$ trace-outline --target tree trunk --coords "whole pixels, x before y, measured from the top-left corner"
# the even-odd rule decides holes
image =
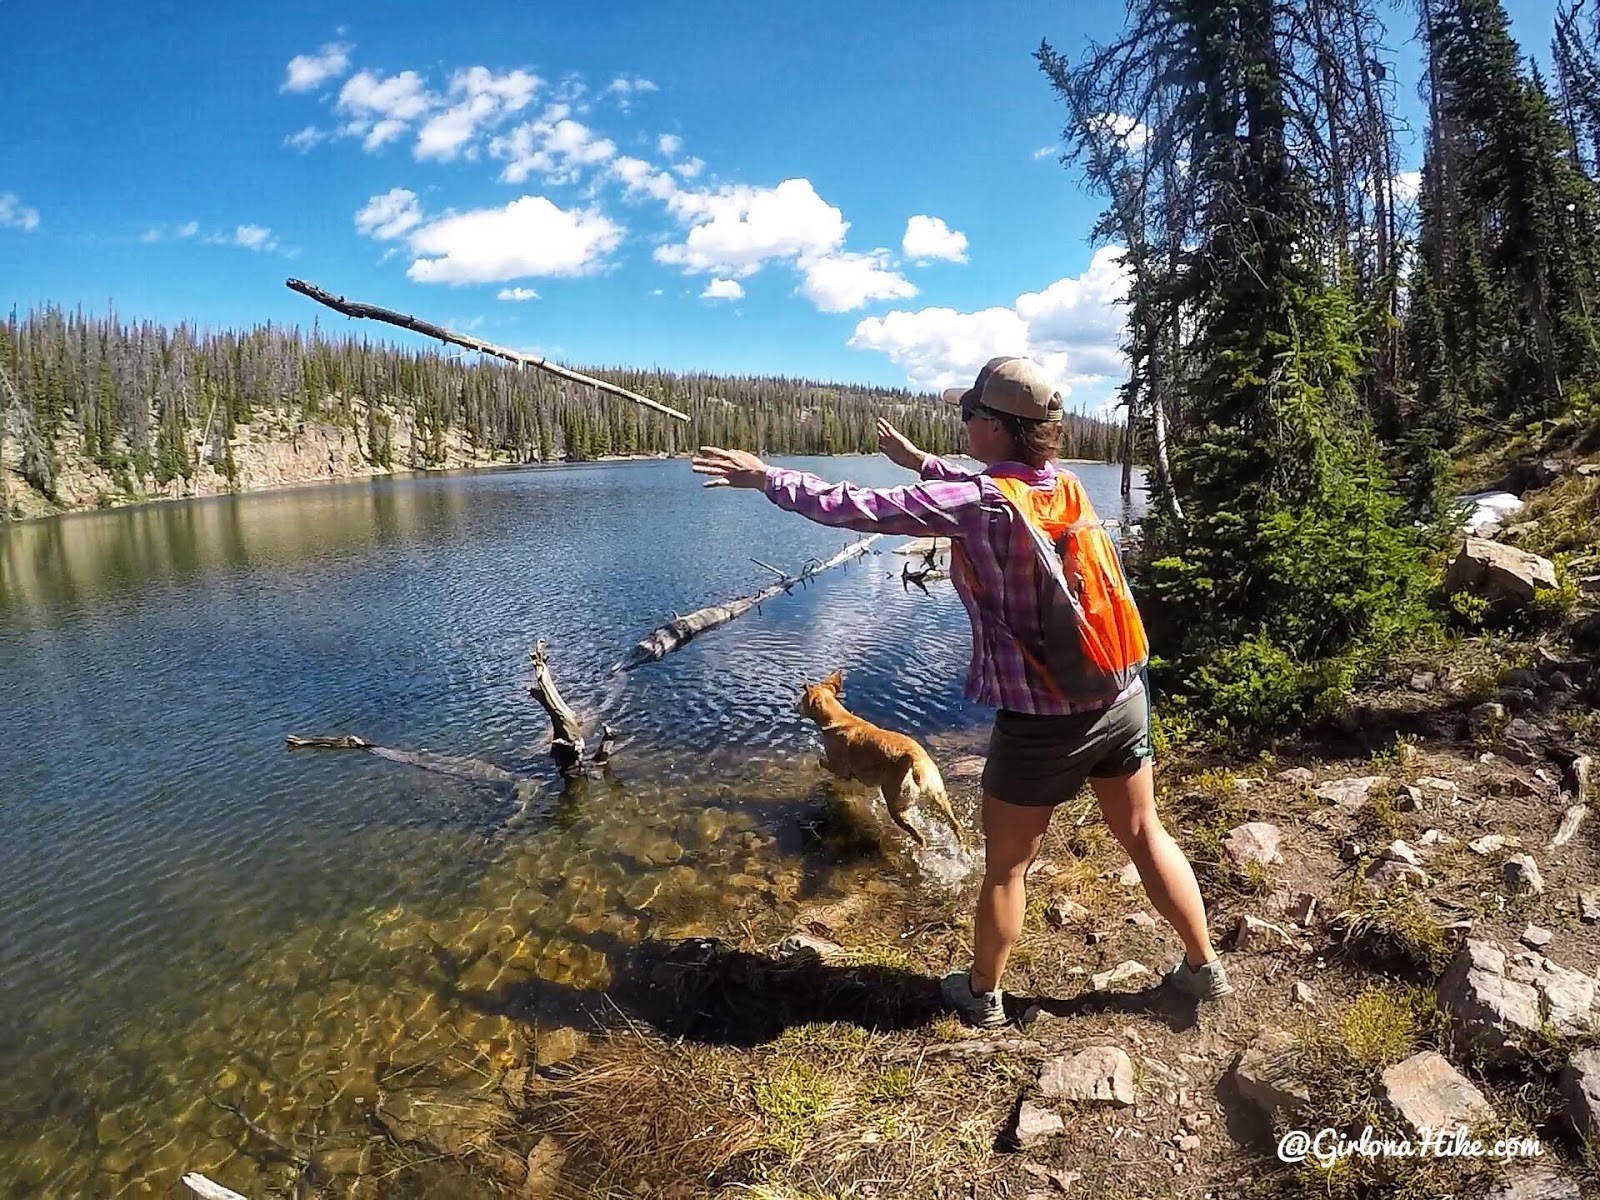
[[[785,576],[775,583],[757,592],[716,605],[706,607],[674,619],[657,628],[639,642],[613,671],[629,671],[646,664],[657,661],[680,648],[698,635],[726,624],[768,600],[790,591],[795,585],[804,583],[822,572],[843,564],[866,552],[882,534],[874,534],[855,542],[826,561],[808,563],[797,575]]]

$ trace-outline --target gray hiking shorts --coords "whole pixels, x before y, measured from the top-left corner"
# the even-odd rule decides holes
[[[1136,694],[1105,709],[1066,716],[1026,714],[1003,710],[997,712],[982,780],[984,791],[1006,803],[1022,806],[1052,806],[1072,800],[1089,778],[1119,778],[1136,772],[1152,754],[1148,692],[1143,688]]]

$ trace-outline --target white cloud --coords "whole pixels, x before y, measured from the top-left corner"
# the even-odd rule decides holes
[[[1101,247],[1082,276],[1059,279],[1040,292],[1023,294],[1015,301],[1015,311],[1028,327],[1030,348],[1037,356],[1066,355],[1071,367],[1058,372],[1062,375],[1108,376],[1121,371],[1125,361],[1120,347],[1125,321],[1122,303],[1127,294],[1128,279],[1121,247]]]
[[[670,134],[664,134],[659,136],[657,143],[659,152],[663,155],[669,157],[675,156],[681,148],[683,143],[681,137]]]
[[[539,299],[539,294],[531,288],[519,287],[501,289],[497,294],[497,299],[504,301],[523,302]]]
[[[668,201],[673,214],[694,224],[682,244],[661,246],[653,253],[657,262],[682,267],[686,273],[712,273],[739,278],[752,274],[768,259],[823,258],[839,248],[849,227],[838,209],[824,202],[807,179],[785,180],[774,188],[726,187],[714,192],[679,192]]]
[[[371,197],[354,218],[357,231],[378,240],[388,240],[399,237],[422,223],[423,216],[416,194],[406,189],[394,188],[387,193]]]
[[[507,135],[490,142],[490,154],[508,161],[500,176],[501,181],[516,184],[522,183],[532,174],[540,174],[547,183],[559,185],[577,182],[585,168],[599,165],[616,156],[616,145],[609,139],[596,136],[586,126],[570,117],[570,107],[564,104],[550,105],[538,120],[518,126]]]
[[[436,112],[420,129],[414,151],[416,159],[452,160],[473,140],[480,128],[491,126],[526,107],[542,84],[539,78],[525,71],[514,70],[498,77],[482,66],[455,72],[448,92],[455,103]]]
[[[1148,142],[1150,134],[1149,127],[1130,115],[1115,113],[1107,113],[1098,118],[1101,129],[1115,140],[1130,154],[1138,154]]]
[[[280,92],[303,92],[312,90],[331,79],[341,76],[348,70],[350,63],[348,52],[352,47],[344,44],[330,43],[322,46],[316,55],[296,55],[288,64],[284,83],[280,87]]]
[[[691,157],[683,162],[673,164],[673,170],[686,179],[694,179],[700,175],[705,165],[704,160],[697,157]]]
[[[1422,181],[1422,171],[1404,172],[1394,177],[1392,182],[1394,198],[1397,204],[1403,205],[1413,203],[1419,197]]]
[[[0,228],[9,227],[18,228],[24,231],[31,231],[37,228],[40,222],[40,215],[37,210],[23,205],[14,193],[0,193]]]
[[[642,192],[662,201],[670,201],[679,191],[679,185],[668,173],[656,170],[648,161],[624,155],[616,158],[610,163],[610,174],[624,184],[630,193]]]
[[[363,147],[370,152],[397,138],[436,104],[436,99],[427,92],[421,76],[416,71],[405,71],[383,79],[372,71],[362,70],[346,81],[340,92],[336,107],[351,118],[344,127],[345,134],[364,137]]]
[[[563,210],[543,196],[524,196],[501,208],[484,209],[446,216],[413,230],[407,239],[415,258],[407,275],[416,282],[454,284],[500,282],[527,276],[573,276],[593,271],[620,242],[625,230],[595,210]]]
[[[717,278],[713,278],[700,295],[700,299],[720,299],[735,300],[742,299],[745,294],[742,285],[735,280]]]
[[[269,251],[277,248],[278,242],[273,238],[271,228],[250,224],[237,225],[232,238],[232,244],[255,251]]]
[[[327,138],[327,134],[313,126],[308,126],[285,138],[284,144],[303,153]]]
[[[658,86],[648,78],[619,76],[613,79],[607,89],[607,93],[615,98],[620,109],[624,112],[630,111],[634,99],[645,94],[659,91]]]
[[[862,307],[873,300],[909,298],[917,295],[917,288],[888,266],[888,251],[880,249],[866,254],[842,253],[802,259],[799,264],[805,275],[799,291],[822,312],[843,312]]]
[[[1120,248],[1099,249],[1082,275],[1060,279],[1039,292],[1020,294],[1012,306],[967,312],[941,307],[910,311],[897,310],[859,322],[848,345],[882,353],[905,371],[911,384],[934,388],[970,381],[980,366],[996,354],[1026,354],[1043,363],[1068,395],[1075,385],[1094,389],[1122,376],[1127,368],[1120,347],[1125,321],[1120,302],[1127,289]]]
[[[907,257],[920,261],[941,260],[961,263],[966,261],[967,239],[963,233],[950,230],[942,219],[925,215],[916,215],[909,218],[902,242],[902,250]]]
[[[379,121],[367,128],[362,147],[369,152],[374,152],[388,142],[396,139],[408,130],[408,122],[396,118]]]
[[[139,235],[139,241],[144,244],[156,244],[165,240],[169,235],[169,228],[164,224],[158,224],[147,229]],[[170,236],[177,239],[188,239],[196,236],[199,230],[198,221],[188,221],[171,229]],[[230,237],[207,239],[217,244],[237,244]]]
[[[1052,144],[1038,148],[1032,154],[1033,160],[1039,160],[1048,157],[1057,155],[1061,152],[1061,148],[1057,145]]]

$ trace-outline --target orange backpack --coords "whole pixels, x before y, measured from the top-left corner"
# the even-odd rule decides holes
[[[1059,472],[1052,492],[1037,490],[1018,478],[989,477],[1022,518],[1038,553],[1041,566],[1040,616],[1044,642],[1043,662],[1019,642],[1019,648],[1033,674],[1062,697],[1075,700],[1114,699],[1138,677],[1148,661],[1148,640],[1115,546],[1076,475]]]

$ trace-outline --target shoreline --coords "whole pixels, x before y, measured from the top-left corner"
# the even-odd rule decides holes
[[[658,453],[603,456],[585,459],[518,462],[490,461],[433,467],[375,468],[369,471],[295,479],[225,489],[203,490],[177,495],[142,494],[108,504],[79,504],[27,515],[0,517],[0,529],[51,520],[190,501],[259,495],[383,480],[394,480],[457,473],[550,469],[624,463],[689,460],[691,453]],[[871,459],[879,456],[875,453],[844,453],[816,455],[774,455],[778,458]],[[1120,463],[1096,459],[1062,458],[1055,461],[1064,466],[1092,465],[1121,467]],[[29,488],[7,468],[7,497],[13,488]],[[970,456],[954,454],[950,458],[967,461]]]

